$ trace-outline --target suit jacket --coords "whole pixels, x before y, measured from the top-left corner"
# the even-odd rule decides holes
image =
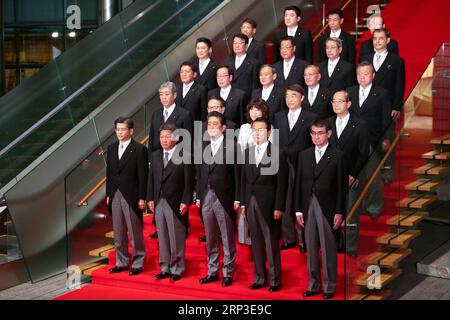
[[[392,109],[400,110],[403,105],[403,99],[405,88],[405,67],[404,60],[397,55],[388,51],[387,57],[375,75],[374,84],[381,87],[385,89],[389,92],[390,99],[392,104]],[[368,61],[372,63],[375,54],[374,52],[361,58],[361,61]]]
[[[337,135],[336,122],[337,116],[330,117],[329,120],[333,132],[330,141],[331,145],[335,146],[344,153],[344,164],[347,172],[353,177],[357,178],[359,174],[369,157],[369,152],[368,129],[367,124],[364,120],[360,119],[353,115],[350,115],[349,121],[338,139]]]
[[[279,112],[275,115],[274,128],[279,130],[279,142],[280,150],[284,153],[291,164],[295,166],[297,162],[298,153],[312,145],[312,141],[310,135],[310,124],[317,118],[316,114],[304,109],[303,108],[291,132],[289,128],[288,116],[289,110],[284,110]]]
[[[240,199],[241,205],[247,207],[253,194],[256,200],[264,218],[270,229],[274,232],[280,227],[280,223],[275,223],[274,214],[274,210],[285,211],[285,205],[287,188],[288,172],[286,159],[283,153],[278,150],[270,141],[266,151],[258,167],[254,164],[255,154],[255,145],[245,150],[244,157],[244,164],[242,165],[241,182],[241,195]],[[277,174],[261,174],[261,169],[270,167],[271,161],[278,155],[279,157]]]
[[[250,96],[252,90],[260,86],[259,77],[259,71],[260,63],[257,59],[252,58],[247,54],[246,58],[245,58],[240,67],[236,71],[235,66],[235,56],[230,56],[224,61],[224,65],[228,65],[232,70],[233,75],[232,82],[233,86],[242,90],[249,96]]]
[[[207,91],[204,86],[194,82],[184,98],[182,97],[183,91],[183,83],[177,85],[177,99],[176,104],[181,107],[189,111],[194,121],[200,121],[206,119],[207,109]]]
[[[203,85],[206,89],[208,91],[218,87],[216,75],[218,65],[216,61],[211,60],[205,69],[202,75],[200,75],[199,68],[199,60],[197,59],[194,61],[195,71],[197,74],[197,76],[195,80],[198,84]]]
[[[296,34],[294,37],[296,45],[296,53],[295,51],[296,58],[307,61],[309,65],[313,63],[313,39],[311,31],[303,29],[298,27]],[[274,51],[274,63],[282,59],[280,53],[280,47],[281,39],[285,36],[287,36],[287,29],[285,29],[276,33],[274,43],[275,46]]]
[[[266,51],[265,44],[253,38],[252,42],[250,44],[247,49],[247,54],[249,57],[254,59],[258,61],[260,65],[266,64]],[[229,56],[235,57],[234,53],[230,53],[232,54]]]
[[[149,134],[149,153],[161,148],[159,136],[159,130],[161,126],[164,122],[163,111],[164,108],[160,108],[159,110],[155,110],[152,114],[151,119],[151,124]],[[175,124],[177,128],[183,128],[187,130],[191,133],[193,132],[193,120],[190,112],[183,108],[176,106],[173,112],[169,117],[170,118],[166,122]],[[148,157],[150,158],[150,153]]]
[[[330,90],[332,96],[336,91],[343,90],[349,87],[353,86],[356,82],[355,69],[354,65],[346,61],[341,58],[335,67],[335,68],[330,78],[328,72],[328,59],[322,62],[318,65],[320,70],[321,76],[320,85],[325,88]]]
[[[329,144],[324,154],[318,164],[316,164],[315,153],[315,147],[308,148],[300,153],[297,166],[296,177],[294,189],[295,208],[295,212],[302,212],[306,223],[308,219],[308,211],[310,202],[310,198],[313,193],[316,196],[324,216],[332,228],[335,214],[338,213],[345,216],[346,198],[346,194],[348,182],[348,175],[345,171],[344,164],[344,155],[341,151]]]
[[[237,144],[234,140],[225,138],[217,151],[213,159],[208,158],[208,161],[202,161],[202,164],[196,165],[197,179],[197,197],[200,201],[201,205],[204,203],[208,190],[208,185],[214,191],[223,207],[229,216],[234,220],[236,219],[236,213],[234,209],[234,201],[240,198],[239,188],[240,186],[240,170],[238,162],[238,153]],[[210,141],[203,143],[203,154],[210,155]]]
[[[341,31],[339,38],[343,43],[343,48],[340,57],[344,60],[352,64],[355,64],[355,57],[356,53],[354,37],[347,32]],[[331,31],[329,31],[322,35],[319,39],[319,46],[317,63],[320,63],[326,60],[328,60],[325,47],[326,41],[331,35]]]
[[[361,43],[359,57],[359,62],[362,62],[361,58],[374,52],[373,42],[372,38],[369,39]],[[390,42],[388,43],[387,48],[388,51],[397,54],[395,55],[399,55],[399,51],[398,42],[395,40],[391,38]]]
[[[245,121],[243,117],[245,107],[247,102],[247,100],[245,92],[232,85],[231,89],[226,101],[226,106],[224,114],[227,120],[234,122],[238,126]],[[208,92],[208,99],[214,96],[220,97],[220,88],[216,88]]]
[[[302,103],[302,107],[306,110],[310,111],[318,115],[319,118],[327,118],[332,115],[332,110],[331,101],[332,97],[330,91],[326,89],[319,85],[319,89],[315,99],[312,106],[309,102],[308,98],[309,94],[309,87],[306,87],[305,91],[305,95]]]
[[[274,64],[273,66],[276,70],[277,76],[274,83],[280,88],[284,89],[288,86],[292,84],[298,84],[304,87],[304,69],[309,65],[306,61],[295,58],[293,62],[292,66],[287,78],[286,80],[284,76],[284,72],[283,59]]]
[[[360,108],[359,101],[359,86],[354,86],[348,89],[349,97],[352,103],[352,104],[349,110],[351,114],[366,121],[368,126],[368,139],[373,148],[376,147],[382,135],[387,129],[391,122],[391,111],[389,98],[386,90],[373,84],[371,90],[364,101],[363,105]]]
[[[148,161],[148,152],[146,147],[137,142],[132,139],[119,161],[118,154],[119,143],[118,141],[108,146],[107,152],[106,175],[106,196],[110,198],[108,208],[112,213],[112,201],[117,189],[121,192],[128,204],[142,221],[142,212],[138,206],[139,200],[145,200],[147,191]]]
[[[163,164],[163,149],[152,152],[150,160],[150,165],[147,189],[147,201],[154,201],[156,206],[162,198],[165,198],[174,213],[187,227],[188,225],[188,213],[182,216],[180,215],[179,208],[181,203],[188,205],[192,203],[195,177],[195,170],[193,165],[185,163],[175,164],[172,160],[177,154],[178,150],[176,150],[165,168]]]
[[[282,89],[275,85],[274,86],[266,102],[269,108],[269,115],[271,122],[273,122],[275,114],[280,111],[285,107],[285,101],[284,94]],[[262,93],[263,89],[261,88],[257,88],[252,91],[251,99],[260,98],[262,98]]]

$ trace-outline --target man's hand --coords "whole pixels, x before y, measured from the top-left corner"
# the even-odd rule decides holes
[[[186,204],[182,203],[180,205],[180,210],[179,208],[180,214],[180,215],[184,216],[187,213],[188,207]]]
[[[334,218],[333,227],[334,230],[337,230],[341,224],[343,220],[343,215],[341,214],[335,214]]]
[[[392,110],[391,113],[392,120],[396,121],[400,116],[400,111],[396,110]]]
[[[234,201],[234,210],[237,210],[240,206],[240,201]]]
[[[106,203],[108,207],[109,205],[109,197],[106,197]]]
[[[199,208],[201,205],[200,199],[198,199],[196,200],[196,204]]]
[[[154,202],[155,201],[148,201],[148,205],[150,209],[151,212],[154,212],[155,211]]]
[[[304,220],[303,215],[300,215],[296,217],[297,222],[303,229],[304,227]]]
[[[275,210],[274,213],[274,218],[275,220],[279,220],[281,217],[283,213],[283,212],[279,210]]]
[[[139,200],[138,205],[139,209],[141,210],[145,210],[146,206],[145,200],[141,200],[143,199]]]

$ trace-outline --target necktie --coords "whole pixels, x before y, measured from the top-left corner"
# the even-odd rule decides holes
[[[241,62],[241,58],[237,58],[236,56],[235,68],[237,69],[241,66],[242,60]]]
[[[215,154],[216,153],[216,149],[217,147],[215,143],[211,143],[211,153],[213,158]]]
[[[380,67],[381,54],[376,54],[376,61],[375,65],[376,63],[375,68],[377,72]]]
[[[166,110],[164,110],[164,121],[165,123],[168,119],[168,111]]]
[[[168,152],[164,152],[164,156],[163,160],[164,168],[166,167],[169,161],[168,157],[169,155],[169,153]]]
[[[289,126],[291,131],[295,124],[294,121],[294,114],[292,113],[290,114],[289,115]]]
[[[317,159],[316,163],[318,164],[320,161],[322,154],[322,150],[318,149],[317,152]]]
[[[199,65],[199,72],[201,76],[204,71],[203,67],[204,67],[205,62],[203,61],[204,62],[200,62]]]
[[[184,99],[189,90],[190,86],[186,85],[183,85],[183,97]]]
[[[311,106],[313,105],[315,98],[314,93],[311,89],[309,92],[309,96],[308,99]]]
[[[261,147],[258,145],[256,149],[257,154],[256,159],[256,164],[258,167],[261,160],[261,156],[260,154],[261,150]]]
[[[290,71],[290,63],[286,63],[285,61],[284,66],[284,78],[287,79]]]
[[[119,146],[119,160],[120,160],[123,154],[124,150],[124,145],[121,143]]]
[[[334,63],[330,62],[329,64],[328,71],[329,76],[331,77],[332,74],[334,70]]]
[[[337,130],[337,137],[339,138],[342,133],[343,129],[342,127],[343,125],[343,120],[339,119],[338,121]]]
[[[361,107],[365,100],[365,94],[366,96],[365,92],[365,88],[361,88],[361,92],[360,101],[359,100],[360,104],[360,108]]]

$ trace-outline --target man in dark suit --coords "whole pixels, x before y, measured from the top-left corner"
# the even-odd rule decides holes
[[[226,109],[224,114],[227,120],[229,120],[235,123],[239,126],[244,121],[243,117],[244,111],[245,106],[248,100],[244,91],[239,89],[231,84],[233,77],[232,69],[227,66],[219,66],[217,70],[217,81],[219,88],[214,89],[208,92],[208,99],[214,96],[219,96],[225,101],[226,105]]]
[[[132,247],[131,268],[129,275],[136,275],[142,272],[143,266],[145,259],[145,245],[143,233],[143,212],[146,206],[145,202],[146,194],[146,182],[148,174],[148,153],[147,148],[132,139],[134,124],[133,119],[120,117],[114,123],[116,135],[119,141],[109,145],[107,154],[106,173],[106,199],[108,207],[112,215],[113,222],[114,240],[116,255],[116,266],[110,269],[110,273],[117,273],[129,269],[128,233]]]
[[[327,89],[333,94],[337,91],[345,89],[355,84],[355,69],[353,64],[343,60],[340,56],[342,52],[342,41],[338,38],[328,38],[326,42],[325,46],[328,59],[318,64],[321,74],[320,85]]]
[[[233,36],[233,55],[229,56],[223,63],[231,67],[233,75],[232,84],[236,87],[246,92],[247,99],[249,99],[252,90],[260,86],[258,79],[258,73],[260,62],[247,54],[248,38],[245,34],[237,34]]]
[[[321,63],[327,59],[326,46],[326,42],[328,38],[339,38],[342,42],[342,51],[341,58],[349,63],[354,64],[355,62],[355,56],[356,52],[355,47],[355,41],[353,37],[349,34],[341,29],[344,19],[342,10],[335,8],[333,8],[328,11],[328,26],[330,27],[330,31],[322,35],[319,39],[319,46],[317,63]]]
[[[360,193],[362,188],[366,181],[365,177],[361,172],[369,157],[369,147],[367,122],[349,113],[349,109],[352,104],[347,91],[339,91],[334,94],[332,103],[335,116],[328,118],[332,129],[332,135],[329,142],[344,153],[344,163],[348,177],[348,184],[349,190],[347,202],[347,213],[351,208]],[[359,217],[362,210],[358,210],[353,216],[346,226],[346,253],[352,256],[357,256],[357,247],[359,232]],[[338,245],[341,245],[340,240],[340,230],[336,230]]]
[[[279,221],[285,209],[287,169],[285,157],[277,148],[276,143],[272,144],[268,139],[271,133],[269,120],[261,117],[254,120],[252,126],[255,145],[245,150],[244,163],[242,167],[241,194],[241,214],[247,217],[252,246],[252,253],[254,264],[254,283],[248,287],[253,290],[268,286],[266,264],[267,259],[269,271],[270,292],[279,291],[281,284],[281,264],[280,249],[277,238],[279,226]]]
[[[266,64],[261,67],[259,73],[259,77],[262,88],[254,89],[252,93],[251,99],[259,98],[265,101],[269,109],[269,117],[272,123],[275,114],[283,109],[284,105],[284,94],[283,90],[274,84],[274,82],[278,76],[275,70],[271,65]]]
[[[274,43],[274,63],[281,59],[280,50],[281,43],[281,39],[287,36],[292,36],[295,42],[296,50],[295,54],[296,58],[306,61],[310,64],[314,63],[313,62],[313,39],[311,31],[303,29],[298,25],[301,19],[301,11],[299,7],[295,6],[289,6],[284,9],[284,22],[287,28],[283,30],[276,33]]]
[[[314,65],[309,65],[304,71],[304,80],[306,85],[305,96],[302,102],[302,108],[309,111],[313,112],[318,115],[319,118],[328,118],[331,114],[331,101],[330,92],[326,89],[321,86],[320,85],[321,74],[318,66]]]
[[[275,69],[277,74],[277,78],[275,80],[275,84],[279,87],[283,89],[290,85],[295,84],[299,84],[300,86],[304,86],[304,81],[303,76],[304,70],[308,64],[306,61],[300,59],[295,57],[296,47],[294,38],[290,36],[287,36],[281,39],[280,52],[282,59],[274,64],[273,66]]]
[[[257,24],[253,19],[247,18],[242,21],[241,27],[241,33],[246,35],[249,39],[249,42],[247,50],[247,55],[252,58],[256,59],[259,63],[261,65],[266,63],[266,51],[264,43],[260,42],[253,38],[256,32]]]
[[[219,281],[219,273],[220,243],[222,243],[224,256],[222,272],[223,276],[222,286],[231,286],[233,275],[235,270],[236,250],[235,238],[236,212],[240,205],[238,199],[240,198],[239,191],[240,173],[237,160],[238,152],[236,142],[232,139],[227,139],[225,135],[226,125],[226,120],[222,113],[215,111],[208,113],[207,122],[207,132],[211,141],[204,143],[202,164],[197,165],[197,196],[200,201],[201,212],[206,230],[206,244],[208,260],[208,274],[200,280],[201,284]]]
[[[301,107],[302,100],[304,99],[304,92],[302,87],[297,84],[286,87],[285,101],[288,109],[281,111],[275,115],[274,127],[279,130],[279,143],[280,149],[286,156],[288,164],[288,184],[286,202],[286,211],[282,218],[282,237],[283,243],[280,249],[286,249],[295,247],[296,243],[295,228],[295,218],[293,212],[293,189],[295,177],[295,171],[299,152],[311,146],[311,140],[309,136],[309,126],[317,117],[317,115]],[[301,228],[297,228],[300,251],[305,253],[306,249],[304,241],[304,236]]]
[[[189,111],[194,121],[200,121],[206,119],[207,94],[207,90],[203,85],[199,84],[194,81],[197,75],[194,69],[194,65],[189,62],[183,62],[180,67],[179,74],[181,82],[177,87],[177,100],[176,104],[181,107]]]
[[[308,267],[308,289],[303,293],[304,297],[320,294],[322,286],[319,253],[319,247],[322,255],[323,287],[323,299],[333,298],[336,290],[337,278],[337,246],[333,231],[338,229],[342,222],[345,215],[347,176],[344,166],[344,156],[342,152],[328,143],[332,133],[328,120],[317,120],[311,124],[311,133],[313,142],[315,146],[307,149],[300,153],[298,161],[297,173],[295,186],[296,214],[299,225],[305,228],[305,237],[308,249],[307,263]]]
[[[157,279],[171,278],[174,282],[180,279],[185,268],[185,242],[188,225],[188,205],[192,202],[195,171],[190,158],[190,147],[184,148],[177,146],[177,139],[173,132],[178,128],[172,123],[166,123],[160,127],[160,141],[162,149],[156,150],[151,154],[147,193],[147,199],[150,210],[154,213],[158,231],[159,255],[159,263],[161,272],[156,275]]]
[[[380,15],[374,14],[369,19],[367,23],[371,34],[373,34],[374,30],[378,29],[385,28],[384,24],[383,19]],[[359,57],[361,62],[361,57],[362,57],[374,52],[373,40],[371,36],[371,38],[361,43]],[[399,51],[398,42],[390,37],[390,41],[388,42],[387,49],[388,51],[399,55]]]
[[[218,87],[217,81],[216,79],[217,63],[210,58],[212,51],[212,43],[210,39],[203,37],[201,37],[196,40],[196,59],[194,63],[195,71],[198,74],[194,81],[199,84],[204,86],[208,91]]]

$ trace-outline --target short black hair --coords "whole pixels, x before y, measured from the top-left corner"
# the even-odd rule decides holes
[[[217,75],[218,70],[222,68],[226,68],[228,72],[229,75],[233,75],[233,71],[231,67],[227,65],[218,65],[216,71],[216,77]]]
[[[337,8],[331,8],[328,12],[327,16],[329,16],[335,14],[339,15],[339,16],[341,19],[344,18],[343,11],[341,9]]]
[[[214,100],[220,101],[219,102],[221,106],[221,107],[226,108],[226,103],[224,99],[222,97],[218,96],[211,96],[208,100],[208,104],[209,102],[209,101]]]
[[[390,38],[390,33],[388,29],[386,28],[378,28],[380,29],[375,29],[373,33],[374,35],[376,31],[377,32],[384,32],[386,36],[386,38]]]
[[[116,129],[117,125],[117,124],[122,123],[126,124],[128,129],[133,129],[134,127],[134,122],[131,118],[127,117],[118,117],[114,122],[114,126]]]
[[[172,132],[174,132],[177,128],[177,126],[173,123],[168,122],[164,123],[160,126],[159,131],[160,132],[164,130],[168,130]]]
[[[239,38],[245,41],[245,44],[248,44],[249,40],[248,36],[242,33],[238,33],[234,35],[233,38],[233,42],[235,38]]]
[[[304,90],[302,86],[298,84],[293,84],[288,86],[285,88],[285,92],[286,94],[287,90],[294,91],[299,93],[303,96],[305,95],[304,92]]]
[[[179,68],[180,71],[183,66],[187,66],[190,67],[193,72],[197,72],[196,71],[195,67],[193,63],[189,61],[186,61],[182,62]]]
[[[365,61],[360,62],[357,66],[356,69],[356,70],[361,67],[371,67],[373,73],[374,72],[375,72],[374,68],[371,62],[365,60]]]
[[[244,19],[241,25],[245,23],[247,23],[251,25],[253,29],[256,29],[257,28],[257,24],[255,20],[249,18],[245,18],[247,19]]]
[[[329,119],[322,119],[318,118],[311,123],[310,128],[311,130],[313,126],[321,128],[325,128],[326,130],[327,131],[332,130],[331,126],[328,120]]]
[[[209,48],[213,47],[212,46],[212,44],[211,40],[205,37],[201,37],[196,40],[196,44],[201,43],[205,43],[208,47]]]
[[[271,130],[271,125],[269,119],[266,117],[259,117],[257,118],[253,121],[251,125],[253,129],[253,124],[257,122],[262,122],[266,124],[266,128],[267,130]]]
[[[215,117],[219,119],[222,126],[225,125],[226,125],[226,120],[225,116],[221,113],[216,111],[210,111],[207,116],[207,120],[212,117]]]
[[[284,8],[284,12],[283,14],[287,13],[285,12],[288,11],[295,11],[295,12],[297,16],[301,16],[301,9],[297,6],[288,6]]]
[[[295,38],[291,36],[283,36],[280,41],[280,45],[282,41],[290,41],[292,45],[292,46],[296,46]]]

